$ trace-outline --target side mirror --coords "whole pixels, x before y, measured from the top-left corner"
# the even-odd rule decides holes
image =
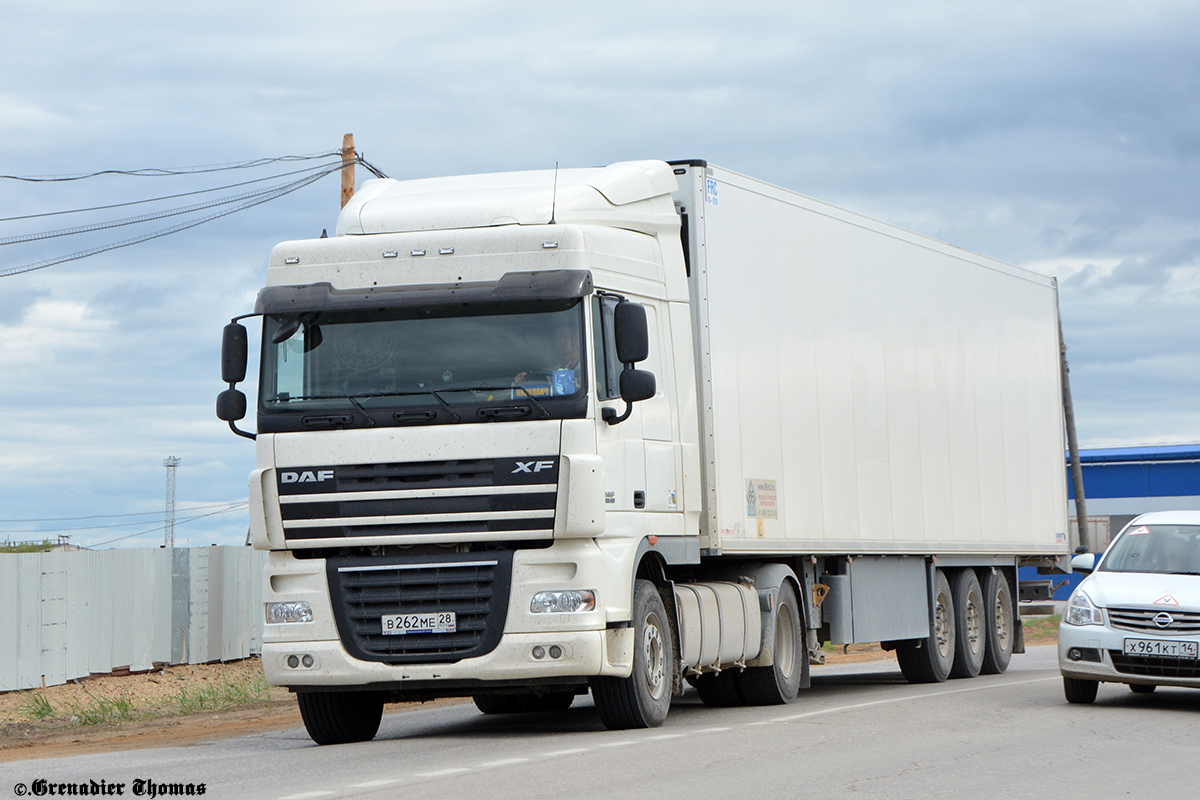
[[[656,392],[656,380],[653,373],[645,370],[624,369],[619,377],[619,382],[621,398],[628,403],[632,403],[646,400],[652,398]]]
[[[221,373],[222,371],[222,381],[231,385],[243,381],[246,375],[248,357],[247,352],[247,329],[239,323],[229,323],[223,329]]]
[[[618,360],[621,364],[631,364],[646,360],[649,351],[648,328],[646,310],[641,304],[623,300],[614,307],[614,335]]]
[[[247,410],[247,398],[242,392],[236,389],[230,388],[218,394],[216,405],[216,415],[220,420],[232,423],[244,418]]]
[[[1097,557],[1095,553],[1082,553],[1074,556],[1071,560],[1071,567],[1074,572],[1085,573],[1091,573],[1095,568]]]

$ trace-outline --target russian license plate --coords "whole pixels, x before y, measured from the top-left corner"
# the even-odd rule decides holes
[[[383,615],[381,619],[383,635],[432,634],[452,633],[456,631],[456,612],[435,612],[420,614],[405,614]]]
[[[1124,653],[1128,655],[1152,657],[1165,657],[1197,659],[1200,655],[1200,643],[1183,641],[1172,641],[1126,638],[1124,642]]]

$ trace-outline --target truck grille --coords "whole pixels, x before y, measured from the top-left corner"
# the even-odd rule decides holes
[[[511,577],[512,551],[498,551],[474,554],[450,554],[445,556],[392,558],[358,557],[329,558],[327,571],[339,636],[350,654],[358,659],[394,663],[447,663],[487,654],[498,644],[505,624]],[[439,612],[455,612],[456,632],[384,635],[382,617],[391,614],[425,614]]]
[[[294,547],[334,547],[356,539],[358,544],[377,544],[380,537],[388,537],[395,543],[420,543],[547,539],[553,537],[559,462],[558,456],[377,464],[277,469],[277,482],[285,539]]]
[[[1171,610],[1160,608],[1150,609],[1128,608],[1108,608],[1109,622],[1115,628],[1137,632],[1150,632],[1183,635],[1200,634],[1200,613]],[[1166,621],[1164,614],[1169,615],[1170,621],[1161,625],[1155,622],[1156,618]]]
[[[1189,659],[1165,657],[1139,657],[1129,656],[1117,650],[1110,650],[1109,655],[1117,672],[1130,675],[1165,678],[1200,678],[1200,663],[1195,659]]]

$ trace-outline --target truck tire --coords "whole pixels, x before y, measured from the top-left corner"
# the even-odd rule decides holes
[[[1010,585],[1004,573],[996,569],[985,574],[982,586],[986,621],[985,631],[986,645],[983,661],[980,670],[982,674],[1003,674],[1007,669],[1012,657],[1015,638],[1014,623],[1014,609]]]
[[[1065,697],[1070,704],[1092,704],[1097,697],[1099,681],[1094,680],[1070,678],[1064,676],[1063,680]]]
[[[322,745],[369,741],[375,736],[380,725],[384,701],[382,693],[349,691],[343,692],[325,691],[311,692],[297,692],[297,700],[306,730],[315,743]]]
[[[676,650],[664,604],[654,584],[648,580],[635,580],[632,609],[632,619],[635,640],[631,675],[627,678],[597,677],[592,679],[591,685],[594,702],[604,724],[609,730],[658,727],[665,720],[670,706],[676,659]]]
[[[897,642],[896,650],[898,663],[905,678],[911,683],[935,683],[945,681],[953,668],[955,652],[955,615],[951,588],[942,570],[938,569],[935,573],[933,590],[934,602],[934,629],[929,637],[922,639],[905,640]]]
[[[708,673],[689,679],[692,684],[696,689],[703,704],[714,707],[734,707],[747,705],[739,685],[739,676],[735,670],[730,669],[717,673]]]
[[[987,625],[983,592],[974,569],[966,568],[957,571],[952,582],[952,591],[955,613],[955,653],[953,666],[950,673],[950,678],[974,678],[980,673],[986,650],[986,629]]]
[[[785,581],[780,587],[775,616],[774,642],[772,652],[773,659],[770,665],[747,668],[737,676],[742,695],[749,705],[775,705],[792,703],[796,700],[804,674],[808,667],[807,654],[805,643],[803,618],[794,588],[790,582]]]
[[[563,691],[538,695],[531,692],[516,694],[493,694],[475,695],[472,699],[479,710],[485,714],[535,713],[565,711],[572,705],[575,696],[573,691]]]

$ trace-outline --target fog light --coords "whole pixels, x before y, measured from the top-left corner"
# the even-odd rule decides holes
[[[1078,648],[1070,648],[1067,654],[1068,659],[1072,661],[1080,661],[1082,658],[1082,651]]]
[[[562,648],[556,645],[549,648],[549,654],[552,659],[559,659],[562,655]]]
[[[309,654],[305,654],[301,659],[302,663],[305,668],[310,668],[314,665],[314,660],[313,656]]]
[[[545,649],[541,646],[535,646],[532,650],[532,654],[535,659],[541,659],[545,657]]]
[[[294,669],[298,667],[300,662],[299,658],[295,655],[290,655],[287,659],[287,663],[288,667]]]
[[[566,613],[587,612],[595,609],[595,593],[591,590],[540,591],[532,597],[530,607],[531,613]]]
[[[313,613],[310,605],[306,602],[274,602],[265,604],[266,623],[270,624],[293,623],[305,623],[313,621]]]

